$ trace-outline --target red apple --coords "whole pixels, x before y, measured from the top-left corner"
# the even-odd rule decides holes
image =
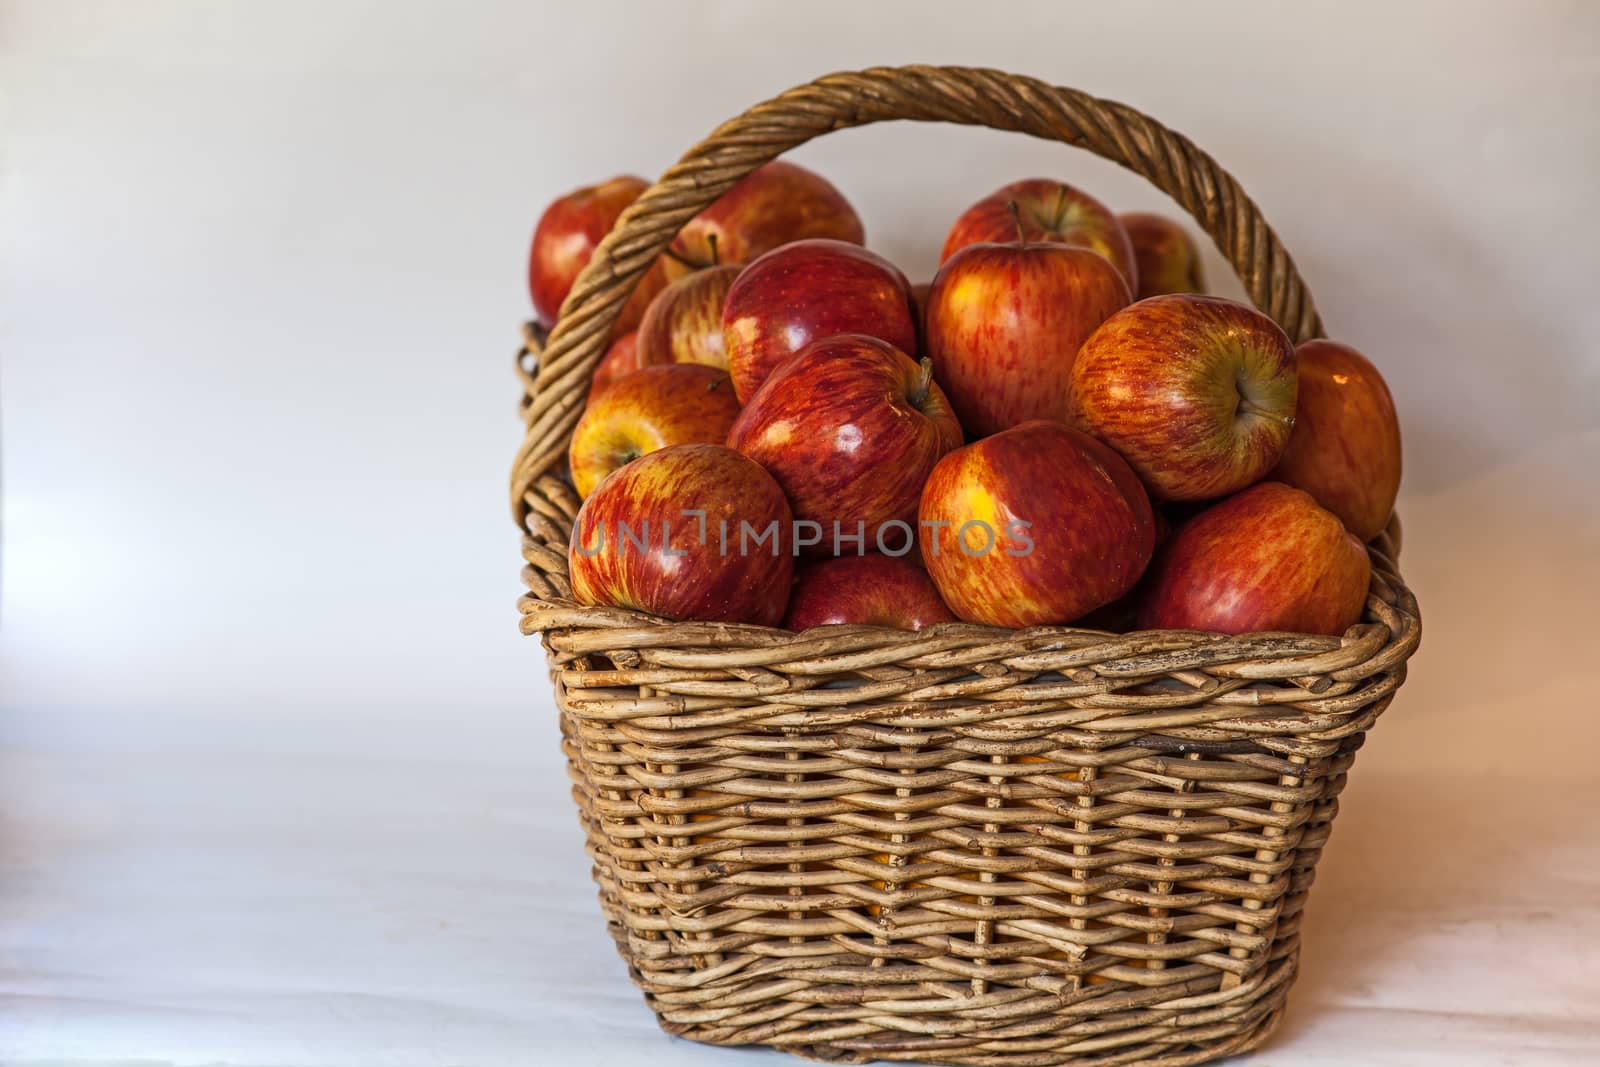
[[[921,322],[928,304],[929,297],[932,287],[932,282],[925,282],[913,283],[910,288],[914,321]]]
[[[569,291],[602,239],[610,232],[621,213],[650,186],[642,178],[623,176],[592,186],[584,187],[550,203],[536,226],[528,264],[530,289],[538,320],[547,328],[552,326]],[[613,332],[616,336],[636,328],[648,303],[667,281],[660,259],[648,271],[628,301]]]
[[[828,238],[860,245],[864,242],[864,228],[854,209],[838,190],[820,175],[789,162],[775,161],[758,168],[723,194],[718,200],[688,222],[678,234],[667,257],[667,271],[670,278],[718,263],[749,263],[765,253],[782,245],[807,238]]]
[[[721,264],[681,277],[668,284],[651,302],[644,315],[639,331],[641,358],[646,365],[671,362],[704,364],[725,369],[728,365],[723,332],[723,307],[727,293],[742,268],[734,264]]]
[[[926,351],[926,317],[929,297],[932,286],[932,282],[918,282],[910,286],[913,325],[917,333],[918,343],[916,351],[920,353]]]
[[[1156,527],[1150,502],[1136,475],[1114,451],[1086,434],[1062,424],[1040,420],[1023,423],[950,453],[935,467],[922,492],[919,514],[920,547],[925,565],[946,602],[958,616],[969,621],[1011,627],[1067,623],[1126,594],[1150,562]]]
[[[917,352],[909,283],[896,267],[866,249],[836,240],[818,239],[797,242],[775,249],[749,264],[733,283],[724,304],[724,337],[730,370],[738,397],[745,402],[778,365],[814,340],[841,334],[864,334],[878,338],[907,353]]]
[[[639,358],[637,339],[637,331],[630,331],[619,336],[612,341],[593,374],[587,404],[592,406],[596,397],[614,382],[642,368]]]
[[[956,619],[943,601],[924,568],[904,557],[869,552],[804,563],[798,569],[784,627],[798,632],[820,625],[851,624],[885,626],[913,630]]]
[[[1142,628],[1216,631],[1229,634],[1278,631],[1339,635],[1359,620],[1367,595],[1371,564],[1364,545],[1306,492],[1275,482],[1263,482],[1219,503],[1180,527],[1153,567],[1138,622]]]
[[[797,522],[817,523],[816,541],[805,548],[826,554],[876,546],[886,524],[897,521],[908,528],[915,519],[922,482],[944,454],[962,443],[962,431],[943,393],[931,379],[931,365],[918,364],[886,342],[863,335],[844,334],[813,342],[776,370],[752,397],[727,436],[728,445],[769,469],[788,496]],[[835,530],[850,538],[860,534],[864,540],[847,543],[836,540]]]
[[[1151,566],[1130,590],[1121,597],[1074,620],[1074,627],[1124,633],[1137,629],[1138,612],[1143,600],[1144,589],[1151,579]],[[1164,546],[1174,534],[1173,526],[1161,507],[1153,507],[1154,529],[1154,547],[1152,559],[1158,559]]]
[[[672,445],[695,443],[723,443],[740,410],[726,373],[715,368],[692,364],[647,367],[616,381],[595,398],[576,425],[568,453],[574,486],[584,499],[612,472],[641,456]]]
[[[1294,350],[1283,330],[1266,315],[1234,301],[1196,295],[1168,295],[1142,300],[1111,316],[1086,340],[1072,366],[1069,411],[1074,422],[1121,453],[1156,497],[1173,500],[1209,499],[1226,495],[1262,478],[1282,457],[1294,421],[1296,393]]]
[[[1285,453],[1270,477],[1309,492],[1320,504],[1338,516],[1349,530],[1364,542],[1373,539],[1383,530],[1391,514],[1401,478],[1401,439],[1397,415],[1387,385],[1375,366],[1351,346],[1319,339],[1306,341],[1295,350],[1299,385],[1295,424]]]
[[[1186,229],[1175,221],[1165,216],[1148,213],[1124,213],[1118,217],[1130,239],[1137,264],[1138,288],[1136,300],[1158,295],[1206,292],[1199,250]]]
[[[1031,179],[1008,184],[970,207],[959,217],[948,234],[941,256],[941,262],[950,259],[957,251],[972,244],[1006,242],[1016,239],[1016,224],[1009,205],[1016,203],[1027,241],[1063,243],[1088,248],[1108,258],[1127,281],[1130,292],[1137,290],[1137,268],[1132,245],[1115,214],[1105,205],[1087,193],[1064,183],[1048,179]]]
[[[644,611],[672,619],[777,624],[783,617],[792,581],[791,512],[780,488],[759,465],[720,445],[692,444],[669,447],[637,459],[606,480],[582,505],[575,521],[568,559],[573,596],[580,604],[607,605]]]
[[[1086,249],[1059,243],[969,244],[945,262],[934,279],[925,320],[926,352],[966,431],[976,439],[1038,417],[1065,422],[1071,368],[1081,344],[1102,322],[1131,301],[1127,283],[1106,258]]]

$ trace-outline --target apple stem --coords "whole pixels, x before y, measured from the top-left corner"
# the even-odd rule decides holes
[[[1287,416],[1261,408],[1247,399],[1241,397],[1239,405],[1240,409],[1248,413],[1280,422],[1291,428],[1295,425],[1295,417]]]
[[[1019,206],[1015,200],[1009,200],[1007,204],[1007,209],[1012,218],[1016,228],[1018,244],[1025,249],[1027,245],[1024,225],[1021,219]]]
[[[710,265],[714,267],[719,265],[719,256],[718,251],[717,234],[707,234],[707,239],[709,247],[711,264]]]
[[[1068,187],[1061,183],[1058,187],[1058,194],[1053,214],[1054,220],[1053,228],[1059,230],[1064,220]]]
[[[921,408],[928,396],[932,386],[933,364],[930,358],[924,357],[919,362],[919,373],[917,381],[908,398],[914,407]]]

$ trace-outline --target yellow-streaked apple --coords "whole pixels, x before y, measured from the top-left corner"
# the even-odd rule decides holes
[[[1198,295],[1168,295],[1144,299],[1112,315],[1084,342],[1072,367],[1069,412],[1072,422],[1121,453],[1155,497],[1168,500],[1203,500],[1225,496],[1263,478],[1283,456],[1295,418],[1297,383],[1293,345],[1280,327],[1264,313],[1234,301]]]
[[[1068,623],[1131,591],[1149,563],[1155,540],[1155,522],[1150,502],[1134,471],[1114,451],[1085,433],[1058,422],[1036,420],[1008,429],[949,453],[932,471],[921,494],[919,533],[922,560],[949,608],[966,621],[1013,627]]]
[[[723,443],[740,410],[727,374],[717,368],[693,364],[671,364],[644,368],[615,381],[595,396],[575,427],[568,455],[573,481],[580,497],[586,499],[609,474],[639,457],[673,445],[695,443]]]

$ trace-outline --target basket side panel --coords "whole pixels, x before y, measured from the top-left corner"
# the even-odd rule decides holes
[[[715,1044],[759,1043],[838,1060],[909,1059],[938,1063],[1052,1064],[1195,1063],[1257,1045],[1274,1024],[1298,961],[1297,917],[1349,758],[1350,740],[1308,746],[1292,757],[1261,751],[1171,754],[1105,740],[1035,715],[1035,725],[914,730],[870,723],[788,730],[741,722],[674,729],[659,721],[585,716],[582,700],[569,704],[563,720],[604,908],[635,979],[668,1031]]]

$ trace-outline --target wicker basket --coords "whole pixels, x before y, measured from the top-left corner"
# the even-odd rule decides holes
[[[693,149],[624,214],[570,294],[542,356],[522,359],[527,431],[512,477],[514,514],[526,534],[522,631],[544,634],[578,809],[611,934],[664,1030],[707,1043],[764,1044],[829,1061],[912,1060],[952,1064],[1194,1064],[1259,1046],[1278,1021],[1297,966],[1302,909],[1355,751],[1400,684],[1420,635],[1417,604],[1395,571],[1396,531],[1375,543],[1366,617],[1342,637],[1149,632],[1121,635],[1059,627],[1015,631],[954,623],[919,632],[842,626],[801,635],[753,626],[673,623],[629,611],[579,606],[569,598],[566,549],[577,500],[560,469],[610,326],[639,277],[688,219],[755,167],[825,131],[894,118],[982,125],[1077,144],[1145,176],[1190,212],[1234,265],[1254,301],[1298,341],[1321,334],[1314,306],[1286,251],[1234,180],[1188,140],[1124,105],[989,70],[917,67],[831,75],[752,108]]]

